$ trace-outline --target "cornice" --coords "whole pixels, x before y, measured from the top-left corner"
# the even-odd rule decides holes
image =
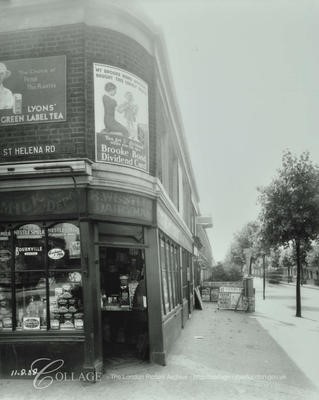
[[[117,173],[113,171],[109,171],[101,176],[96,176],[96,170],[93,169],[93,175],[83,175],[75,176],[77,189],[85,189],[107,190],[131,194],[139,195],[156,201],[168,217],[171,222],[177,227],[187,241],[189,246],[192,246],[193,236],[177,209],[168,196],[159,179],[148,175],[143,177],[139,177],[137,172],[129,177],[129,173]],[[74,189],[74,183],[71,176],[56,176],[36,177],[8,179],[2,182],[0,192],[27,191],[32,192],[36,190],[53,189],[59,190],[64,189]]]
[[[152,56],[154,53],[154,33],[157,29],[148,18],[138,8],[128,7],[124,7],[123,2],[107,0],[37,0],[14,1],[0,2],[0,33],[6,33],[52,27],[82,23],[91,26],[101,27],[113,30],[122,33],[141,44]]]

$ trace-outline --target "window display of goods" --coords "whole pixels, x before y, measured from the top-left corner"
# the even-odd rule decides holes
[[[51,225],[45,230],[43,221],[18,225],[13,228],[4,227],[0,232],[0,329],[20,331],[25,330],[31,331],[53,329],[71,329],[71,323],[74,330],[74,315],[83,308],[82,291],[82,276],[80,270],[80,230],[76,224],[67,222],[57,223]],[[13,261],[14,275],[10,275],[12,271],[10,261]],[[50,320],[49,327],[46,321]]]

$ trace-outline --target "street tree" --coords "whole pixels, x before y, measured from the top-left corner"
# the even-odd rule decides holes
[[[246,263],[246,256],[245,251],[250,248],[252,259],[255,255],[254,248],[255,250],[256,235],[258,231],[259,227],[258,222],[254,221],[251,221],[244,226],[240,231],[235,234],[228,253],[226,257],[225,263],[242,271]]]
[[[280,254],[279,261],[280,266],[282,269],[287,271],[287,278],[288,282],[292,281],[292,274],[293,268],[295,264],[295,252],[293,246],[288,246],[290,247],[285,247],[281,248]]]
[[[316,269],[317,271],[315,279],[318,280],[319,272],[319,244],[318,240],[317,240],[313,242],[311,248],[308,252],[306,258],[307,263],[312,269]]]
[[[269,258],[268,256],[270,266],[273,270],[277,270],[281,267],[280,263],[281,249],[278,247],[273,247],[269,249]]]
[[[259,199],[261,206],[260,221],[261,219],[261,230],[263,241],[271,247],[280,245],[287,246],[292,243],[295,249],[297,269],[296,294],[296,316],[301,318],[301,300],[300,289],[301,277],[302,249],[308,247],[311,240],[315,239],[319,232],[319,171],[318,166],[314,165],[311,160],[308,152],[303,153],[298,157],[294,156],[289,150],[283,155],[281,168],[278,170],[278,174],[267,187],[259,188],[260,195]]]
[[[218,262],[216,266],[213,267],[213,280],[216,281],[238,281],[242,279],[242,275],[240,271],[234,267],[226,268],[225,269],[225,264],[221,262]]]

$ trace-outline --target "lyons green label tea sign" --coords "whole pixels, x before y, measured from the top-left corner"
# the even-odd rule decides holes
[[[66,121],[66,56],[52,56],[50,57],[35,58],[12,60],[0,60],[0,127],[12,125],[42,123]]]

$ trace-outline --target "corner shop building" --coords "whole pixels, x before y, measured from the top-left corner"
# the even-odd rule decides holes
[[[30,363],[37,358],[63,356],[66,368],[77,366],[85,371],[101,372],[104,358],[113,347],[132,346],[153,362],[165,365],[167,353],[188,319],[193,307],[194,273],[193,266],[196,232],[196,217],[200,215],[195,181],[171,82],[163,41],[151,24],[110,2],[30,1],[9,1],[1,5],[0,38],[0,74],[1,78],[0,123],[1,138],[0,159],[0,328],[1,373],[5,375],[13,370],[30,367]]]

